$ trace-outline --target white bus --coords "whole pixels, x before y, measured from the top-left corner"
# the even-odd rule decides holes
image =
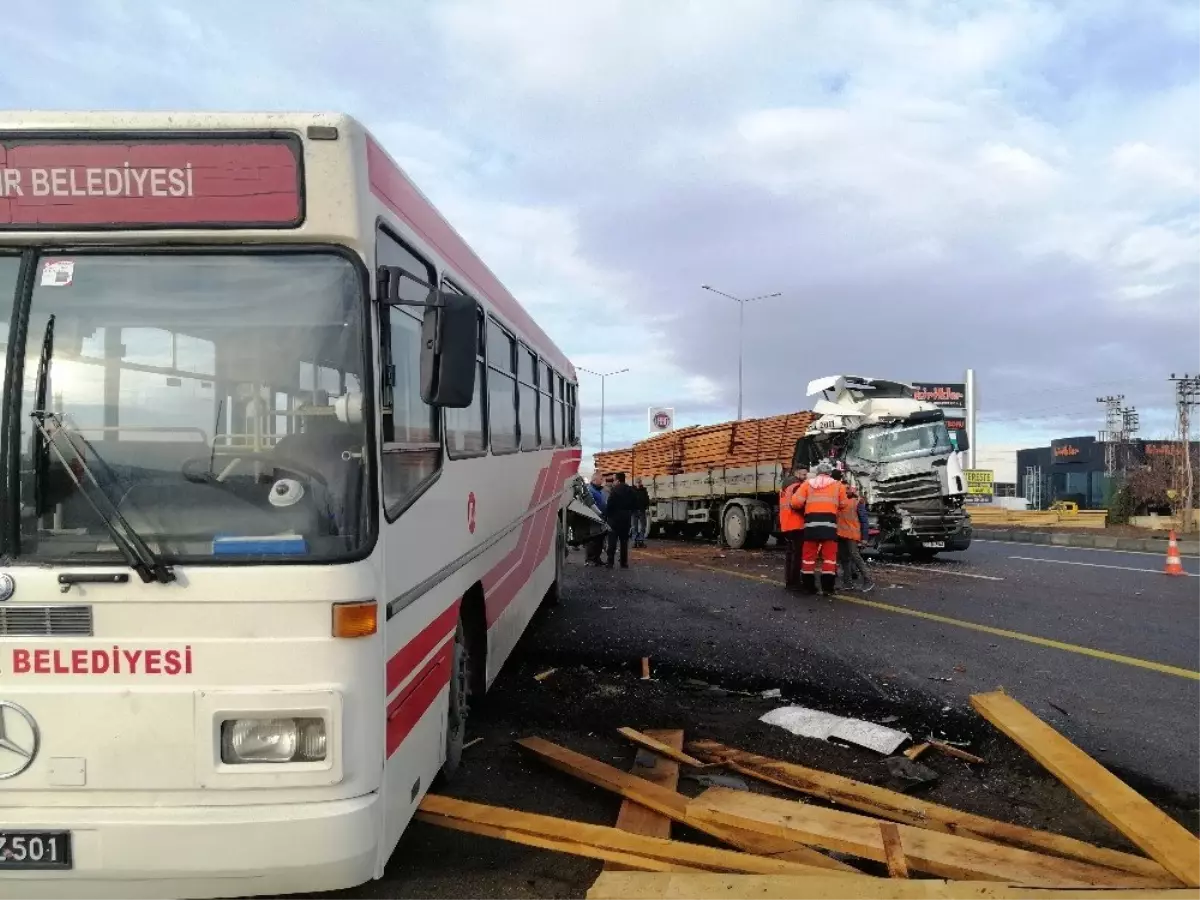
[[[542,600],[557,594],[565,507],[579,460],[575,369],[366,130],[341,115],[0,113],[0,325],[4,340],[0,458],[0,897],[213,897],[334,889],[377,878],[437,773],[458,767],[470,702],[490,685]]]

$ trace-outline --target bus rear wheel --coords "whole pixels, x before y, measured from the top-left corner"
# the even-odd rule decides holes
[[[466,736],[472,679],[472,657],[464,624],[461,617],[456,628],[452,653],[448,717],[446,735],[446,758],[442,772],[445,778],[451,779],[460,768]]]

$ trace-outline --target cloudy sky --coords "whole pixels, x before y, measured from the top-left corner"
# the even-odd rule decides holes
[[[0,25],[0,95],[6,108],[337,109],[360,116],[579,367],[631,371],[608,380],[606,443],[611,447],[645,436],[647,405],[674,405],[681,426],[730,418],[736,406],[737,307],[698,288],[703,282],[741,296],[782,292],[746,309],[746,413],[760,416],[805,408],[804,386],[812,377],[845,372],[913,380],[960,380],[965,367],[977,369],[981,395],[980,446],[1026,445],[1102,427],[1097,395],[1121,393],[1138,406],[1147,437],[1171,429],[1169,373],[1200,368],[1200,13],[1194,0],[1044,2],[723,0],[510,0],[490,2],[367,0],[8,0]],[[599,381],[583,373],[586,450],[599,444]]]

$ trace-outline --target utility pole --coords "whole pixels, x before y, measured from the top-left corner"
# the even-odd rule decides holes
[[[738,335],[738,391],[737,420],[741,421],[743,417],[743,362],[744,344],[743,339],[744,317],[744,308],[746,304],[763,299],[773,298],[781,296],[780,292],[765,294],[747,298],[739,298],[704,284],[701,288],[733,300],[738,304],[739,312]]]
[[[1190,376],[1186,373],[1179,377],[1172,373],[1169,380],[1174,383],[1176,391],[1177,427],[1181,460],[1177,462],[1175,477],[1178,494],[1182,499],[1182,513],[1181,530],[1186,531],[1191,528],[1192,522],[1194,483],[1190,436],[1190,410],[1200,405],[1200,376]]]
[[[605,446],[605,390],[607,377],[629,372],[628,368],[605,373],[597,372],[577,365],[576,369],[595,375],[601,379],[601,412],[600,435],[600,452],[604,452]]]
[[[1106,397],[1097,397],[1095,401],[1105,405],[1105,429],[1099,432],[1099,439],[1105,446],[1105,461],[1106,475],[1111,479],[1115,476],[1117,467],[1117,446],[1121,434],[1123,419],[1121,403],[1124,399],[1124,395],[1110,395]]]
[[[1127,474],[1130,460],[1133,455],[1132,441],[1134,436],[1140,429],[1140,417],[1134,405],[1121,409],[1121,454],[1119,465],[1122,476]]]

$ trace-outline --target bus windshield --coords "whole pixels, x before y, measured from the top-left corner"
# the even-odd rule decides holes
[[[80,253],[39,259],[34,275],[21,384],[21,410],[6,410],[6,422],[20,416],[20,556],[40,561],[118,562],[122,557],[101,512],[114,509],[159,558],[170,562],[327,561],[359,552],[371,539],[367,442],[361,397],[369,368],[364,339],[364,290],[357,268],[347,257],[332,253]]]
[[[867,426],[851,433],[847,448],[847,454],[871,462],[882,463],[949,452],[952,448],[944,419],[911,424],[900,422],[885,425]]]

